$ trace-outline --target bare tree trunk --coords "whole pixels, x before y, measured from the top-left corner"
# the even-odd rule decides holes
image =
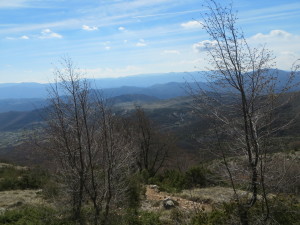
[[[202,22],[199,21],[211,39],[206,42],[206,51],[208,54],[210,67],[208,67],[207,78],[209,84],[210,92],[203,90],[191,91],[193,95],[201,107],[205,107],[209,112],[226,130],[224,135],[228,141],[227,149],[234,152],[238,156],[242,156],[247,162],[247,171],[249,175],[247,181],[250,198],[247,199],[239,198],[236,189],[233,172],[228,164],[222,147],[221,151],[224,164],[228,173],[231,185],[235,193],[240,221],[244,225],[249,224],[249,210],[257,203],[259,191],[262,190],[263,198],[262,202],[266,210],[265,222],[269,221],[269,209],[265,179],[266,147],[261,144],[280,128],[273,128],[276,127],[274,118],[270,119],[274,114],[276,107],[282,105],[279,100],[280,96],[293,86],[293,79],[296,75],[293,71],[282,88],[278,88],[278,83],[276,75],[270,71],[274,64],[274,58],[270,52],[264,47],[258,48],[252,48],[248,45],[247,40],[244,36],[242,31],[237,26],[237,15],[233,11],[231,5],[227,6],[223,6],[214,0],[206,0],[207,13],[202,14]],[[233,99],[226,102],[222,102],[222,95],[228,96]],[[211,92],[219,93],[216,98]],[[299,70],[299,65],[293,67]],[[219,135],[217,131],[217,139]]]

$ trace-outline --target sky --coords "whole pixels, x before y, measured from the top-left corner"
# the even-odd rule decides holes
[[[116,77],[141,74],[194,71],[205,70],[207,63],[207,56],[203,47],[209,38],[201,26],[201,14],[205,13],[202,0],[0,0],[0,83],[17,82],[50,82],[53,78],[53,70],[63,56],[70,57],[84,73],[86,77],[93,78]],[[238,11],[238,25],[243,31],[249,43],[255,46],[266,44],[266,47],[274,53],[277,62],[276,66],[280,69],[289,70],[293,62],[300,57],[300,0],[232,0],[234,10]],[[230,2],[226,0],[216,0],[224,5]]]

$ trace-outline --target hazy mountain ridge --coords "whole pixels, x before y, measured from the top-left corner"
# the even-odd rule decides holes
[[[110,95],[116,88],[124,88],[124,94],[129,94],[125,87],[144,89],[142,88],[148,88],[154,85],[167,83],[174,82],[178,83],[193,82],[196,80],[194,79],[201,81],[201,77],[203,72],[198,71],[196,72],[187,72],[173,73],[151,74],[147,74],[115,78],[108,78],[88,79],[93,89],[98,89],[107,90]],[[27,98],[47,98],[48,96],[47,88],[49,88],[49,84],[44,84],[31,82],[29,83],[0,83],[0,99],[4,99]],[[110,97],[116,96],[121,94],[116,94]],[[137,94],[135,93],[129,93],[132,94]]]
[[[146,101],[146,99],[150,100],[167,99],[188,95],[185,83],[181,83],[171,82],[173,83],[160,84],[154,85],[150,87],[144,88],[142,87],[124,86],[117,88],[109,88],[100,90],[100,92],[105,98],[109,99],[114,100],[118,103],[124,101],[127,97],[127,101],[140,101],[138,100]],[[1,99],[0,97],[0,112],[17,111],[28,111],[44,107],[48,104],[46,98],[7,98]],[[195,86],[195,84],[190,84],[191,86]]]
[[[185,83],[192,83],[199,82],[200,84],[204,83],[204,71],[198,71],[194,72],[169,73],[159,74],[149,74],[130,76],[126,77],[112,78],[88,79],[91,84],[91,88],[96,89],[102,89],[109,97],[113,97],[124,94],[143,94],[150,95],[161,98],[165,98],[176,97],[176,94],[172,94],[162,93],[160,88],[168,83],[168,87],[175,86],[180,83],[181,88],[177,88],[177,90],[172,93],[178,93],[177,96],[182,96],[184,91],[178,89],[183,89]],[[49,84],[33,83],[2,83],[0,86],[0,99],[42,98],[47,98],[48,96],[47,88],[49,88]],[[287,78],[289,72],[280,70],[270,70],[271,73],[278,71],[278,79],[282,84]],[[296,82],[300,81],[300,77],[296,77]],[[159,97],[157,91],[161,92]]]
[[[111,98],[124,95],[139,95],[150,96],[159,99],[167,99],[189,95],[190,89],[207,88],[207,83],[203,82],[194,83],[199,76],[201,78],[204,72],[197,71],[199,72],[183,73],[171,73],[163,74],[141,75],[117,78],[109,78],[90,80],[92,89],[101,88],[101,92],[105,98]],[[34,109],[41,108],[47,105],[46,99],[48,96],[48,89],[50,84],[28,83],[8,83],[6,84],[0,84],[0,112],[17,111],[29,111]],[[278,70],[278,79],[279,83],[278,88],[283,86],[290,72]],[[295,83],[300,81],[300,77],[295,77]],[[293,88],[292,91],[296,91],[300,88]],[[270,72],[276,72],[276,70],[270,70]]]

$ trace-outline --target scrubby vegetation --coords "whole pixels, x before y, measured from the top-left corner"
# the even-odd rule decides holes
[[[260,202],[254,207],[250,210],[249,217],[251,224],[266,224],[266,220],[270,218],[270,222],[267,224],[293,225],[299,224],[300,218],[300,207],[299,203],[296,199],[289,196],[280,196],[270,200],[270,204],[271,206],[270,211],[269,218],[261,216],[266,214]],[[227,203],[223,203],[223,205],[213,209],[214,210],[208,213],[202,212],[198,212],[191,220],[191,225],[214,225],[241,224],[237,221],[239,220],[238,213],[239,215],[237,203],[233,202],[229,202]]]
[[[21,189],[21,190],[28,189],[37,189],[42,188],[49,178],[49,176],[46,171],[37,168],[33,169],[25,168],[19,168],[12,166],[8,165],[10,166],[4,166],[0,167],[0,191],[12,190]]]
[[[77,223],[69,219],[65,218],[56,210],[52,208],[41,206],[23,206],[23,207],[16,209],[7,211],[1,215],[0,216],[0,224],[19,225],[23,224],[26,225],[72,225]]]
[[[151,184],[155,184],[159,186],[161,191],[166,191],[171,193],[175,192],[179,192],[184,189],[188,189],[200,187],[205,187],[214,185],[217,179],[215,174],[214,174],[202,165],[200,166],[194,166],[190,168],[184,172],[177,170],[172,169],[163,171],[163,172],[153,177],[149,178],[148,183]]]

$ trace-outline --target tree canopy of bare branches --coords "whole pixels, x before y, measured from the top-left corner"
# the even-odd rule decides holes
[[[211,45],[206,48],[210,66],[207,73],[207,78],[209,82],[210,92],[201,89],[194,92],[193,94],[197,102],[207,109],[209,118],[213,119],[215,132],[223,160],[235,194],[235,199],[238,205],[241,225],[249,225],[248,215],[249,211],[256,203],[258,199],[258,194],[263,195],[263,204],[264,212],[261,219],[262,223],[266,222],[271,220],[269,210],[266,187],[264,182],[265,170],[265,160],[269,138],[277,131],[288,124],[277,126],[275,114],[276,110],[283,104],[281,96],[296,84],[292,82],[300,65],[294,63],[290,77],[286,78],[286,84],[280,84],[275,70],[271,70],[275,65],[275,59],[272,54],[265,46],[255,47],[250,46],[242,31],[237,24],[237,13],[233,11],[232,6],[223,6],[213,0],[207,0],[205,6],[207,10],[203,15],[202,22],[200,22],[210,38]],[[235,170],[229,166],[227,159],[228,153],[244,157],[247,163],[246,169],[244,173],[248,183],[248,187],[249,197],[246,198],[239,196],[236,190],[238,183],[234,176]]]
[[[47,121],[48,125],[46,129],[48,148],[54,157],[57,167],[57,174],[64,186],[66,195],[71,203],[73,217],[82,224],[82,209],[87,200],[93,206],[94,212],[94,224],[107,224],[109,212],[112,205],[115,205],[124,199],[128,186],[128,176],[132,171],[135,161],[134,149],[130,131],[125,121],[115,116],[99,93],[91,90],[88,82],[80,76],[83,74],[76,68],[71,59],[63,58],[60,68],[56,69],[55,74],[58,80],[49,88],[50,99],[49,116]]]
[[[159,131],[159,130],[147,116],[142,108],[136,105],[134,116],[134,121],[136,134],[137,156],[137,164],[140,171],[146,170],[150,177],[155,176],[156,173],[165,166],[166,162],[174,141],[170,136]]]

